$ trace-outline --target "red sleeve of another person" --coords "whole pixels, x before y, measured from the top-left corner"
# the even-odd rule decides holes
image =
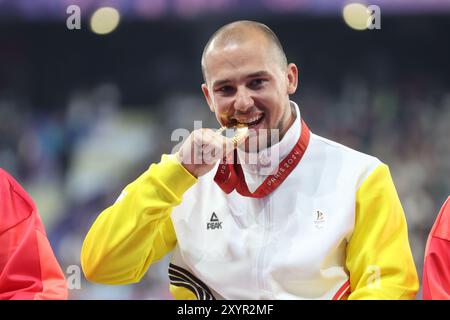
[[[33,200],[18,183],[4,170],[0,169],[0,299],[67,299],[68,291],[64,275],[54,255],[46,235],[45,230]]]
[[[441,299],[450,300],[450,196],[443,206],[435,222],[428,238],[425,253],[423,280],[423,299],[430,300]]]

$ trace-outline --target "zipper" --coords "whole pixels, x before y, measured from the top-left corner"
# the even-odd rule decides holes
[[[272,299],[272,293],[268,290],[268,286],[264,276],[265,270],[267,249],[269,242],[269,236],[271,228],[272,221],[270,206],[270,197],[261,200],[264,201],[264,209],[263,216],[264,214],[263,225],[263,237],[261,249],[258,256],[257,263],[257,279],[259,290],[263,298],[268,299]]]

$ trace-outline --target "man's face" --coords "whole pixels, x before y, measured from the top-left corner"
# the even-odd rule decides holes
[[[289,105],[289,95],[295,92],[297,85],[297,67],[293,64],[284,67],[277,57],[276,52],[263,37],[256,38],[240,44],[233,44],[218,48],[211,47],[205,58],[206,83],[201,86],[211,111],[215,112],[216,117],[221,125],[230,127],[240,123],[244,123],[257,132],[261,129],[278,129],[281,138],[290,126],[293,120],[291,109]]]

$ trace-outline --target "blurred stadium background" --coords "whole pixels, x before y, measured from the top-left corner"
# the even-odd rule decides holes
[[[126,0],[107,1],[85,0],[0,0],[0,165],[16,177],[36,201],[53,247],[64,271],[71,265],[78,265],[82,241],[95,217],[115,200],[124,186],[135,178],[164,153],[169,153],[179,141],[171,141],[171,132],[177,128],[192,129],[194,120],[202,120],[205,126],[218,127],[199,90],[202,79],[200,65],[201,52],[209,36],[221,25],[237,19],[253,19],[268,24],[278,35],[290,60],[300,67],[300,87],[293,99],[298,102],[312,131],[377,157],[389,165],[408,220],[410,241],[420,277],[426,238],[439,209],[450,191],[450,0],[403,0],[367,1],[365,5],[378,5],[381,10],[381,29],[357,31],[343,20],[343,7],[354,1],[332,0]],[[171,299],[168,289],[167,258],[152,268],[140,284],[114,287],[90,284],[83,279],[80,290],[70,290],[71,299]],[[78,4],[81,14],[81,29],[69,30],[66,25],[67,7]],[[95,13],[101,7],[116,8],[101,18],[96,22]]]

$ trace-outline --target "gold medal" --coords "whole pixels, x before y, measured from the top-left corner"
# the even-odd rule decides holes
[[[238,123],[236,126],[235,126],[231,128],[235,129],[235,133],[231,140],[236,148],[237,145],[238,143],[239,142],[248,135],[248,127],[247,125]],[[221,134],[227,129],[229,128],[225,126],[222,126],[221,128],[216,131],[216,133]]]

